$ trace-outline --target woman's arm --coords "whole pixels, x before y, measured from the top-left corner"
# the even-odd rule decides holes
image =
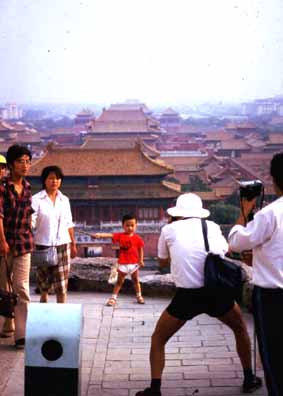
[[[73,228],[69,228],[68,230],[70,237],[71,241],[70,246],[71,254],[71,258],[73,258],[77,256],[77,248],[74,234],[74,230]]]

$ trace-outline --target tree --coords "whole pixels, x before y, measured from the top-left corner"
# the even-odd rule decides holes
[[[197,191],[195,192],[202,191],[212,191],[210,187],[197,175],[195,176],[190,176],[189,179],[189,183],[187,184],[183,184],[182,187],[182,191],[185,192],[192,192]]]
[[[212,204],[209,209],[211,213],[211,219],[217,223],[218,224],[234,224],[239,215],[240,211],[239,207],[237,207],[233,205],[224,203],[225,202],[217,202],[216,204]]]

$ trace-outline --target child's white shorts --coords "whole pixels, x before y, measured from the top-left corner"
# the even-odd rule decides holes
[[[118,267],[118,271],[122,273],[127,275],[128,274],[132,274],[139,268],[139,264],[119,264]]]

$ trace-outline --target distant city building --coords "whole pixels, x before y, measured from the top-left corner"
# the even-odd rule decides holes
[[[0,120],[1,118],[3,119],[7,119],[7,109],[4,107],[0,107]]]
[[[245,115],[255,116],[272,115],[277,115],[282,116],[283,114],[283,96],[276,96],[278,97],[263,99],[259,99],[252,102],[244,103],[242,105],[242,114]]]
[[[6,105],[0,109],[0,117],[7,120],[18,120],[22,118],[23,116],[23,110],[15,103],[6,103]]]

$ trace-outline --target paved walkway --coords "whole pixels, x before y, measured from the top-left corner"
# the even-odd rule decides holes
[[[115,308],[104,306],[108,295],[101,293],[70,292],[68,302],[73,303],[82,303],[84,308],[84,327],[82,337],[82,387],[81,396],[134,396],[135,392],[148,386],[150,376],[149,357],[150,337],[158,317],[170,300],[166,298],[146,298],[146,305],[138,305],[133,296],[121,295]],[[201,315],[185,325],[168,343],[166,351],[166,364],[162,386],[162,396],[181,396],[192,395],[195,390],[199,389],[198,396],[215,395],[219,396],[226,395],[235,396],[240,394],[240,386],[242,382],[242,370],[235,350],[234,339],[230,330],[216,320],[205,315]],[[15,351],[10,339],[0,341],[0,396],[24,396],[24,351]],[[250,314],[245,316],[252,335],[252,326]],[[266,388],[254,392],[254,395],[267,395]],[[33,294],[32,301],[37,302],[39,297]],[[262,371],[258,366],[258,374],[262,377]],[[49,301],[54,302],[53,295]]]

